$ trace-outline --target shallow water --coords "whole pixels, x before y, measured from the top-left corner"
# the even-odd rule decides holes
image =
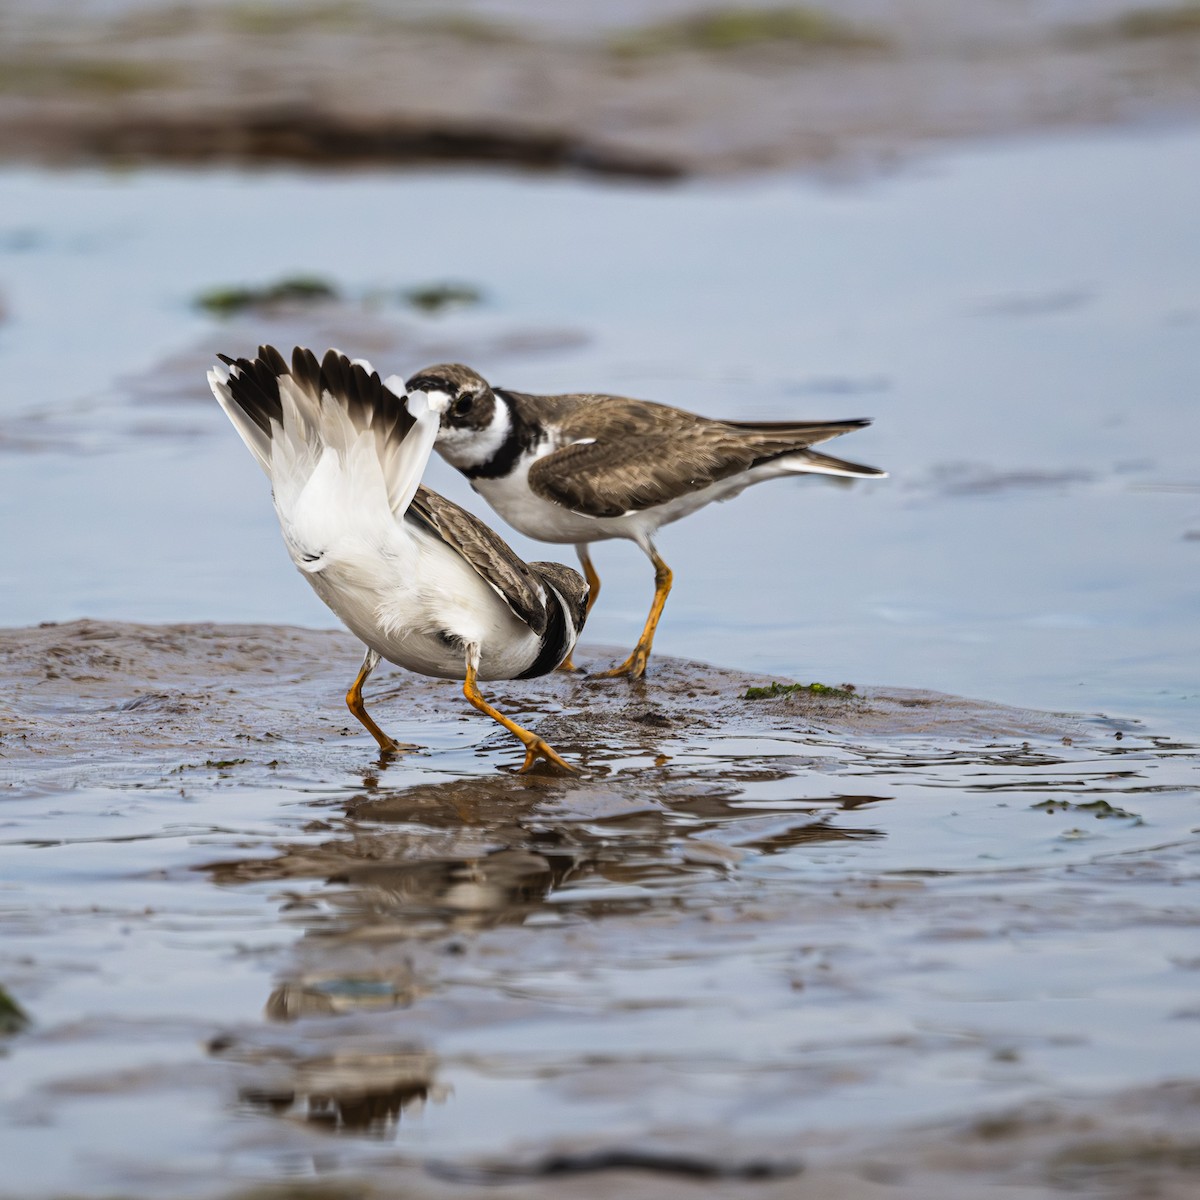
[[[87,625],[3,633],[7,687],[0,716],[0,979],[35,1022],[0,1045],[0,1195],[216,1194],[278,1177],[454,1196],[491,1181],[500,1195],[673,1195],[699,1172],[760,1196],[794,1195],[797,1160],[814,1195],[867,1196],[882,1178],[917,1195],[989,1196],[991,1186],[1129,1196],[1151,1179],[1182,1197],[1196,1150],[1197,613],[1200,135],[1181,133],[1016,145],[850,186],[793,180],[648,189],[462,173],[339,177],[3,172],[0,242],[1,625],[72,619],[330,624],[285,560],[263,481],[203,386],[213,350],[244,352],[260,337],[338,345],[399,373],[452,355],[527,390],[611,387],[729,416],[876,416],[838,451],[892,470],[889,482],[846,490],[807,481],[766,486],[663,532],[661,547],[677,576],[658,646],[740,669],[736,674],[668,664],[631,693],[558,678],[496,691],[585,770],[582,781],[515,780],[513,744],[464,710],[455,688],[381,674],[368,702],[390,732],[427,750],[380,768],[340,700],[358,661],[347,640],[285,630],[184,632]],[[1031,708],[1108,713],[1112,720],[1054,718],[901,694],[880,716],[737,701],[744,684],[770,675],[943,690]],[[329,276],[349,297],[331,309],[215,322],[190,307],[200,289],[304,271]],[[640,627],[652,580],[636,549],[617,543],[596,553],[606,587],[585,641],[629,645]],[[424,319],[380,293],[446,277],[482,287],[484,307]],[[434,463],[431,483],[469,503],[462,481]]]
[[[468,717],[454,684],[409,680],[373,695],[375,715],[422,753],[379,764],[337,704],[356,653],[348,636],[223,626],[137,627],[89,622],[3,635],[0,651],[22,729],[7,724],[0,860],[0,973],[36,1020],[12,1045],[0,1085],[1,1194],[199,1195],[278,1176],[402,1183],[408,1196],[507,1180],[519,1191],[573,1163],[588,1196],[600,1162],[623,1161],[640,1189],[689,1175],[859,1171],[849,1136],[895,1172],[937,1169],[938,1148],[1041,1104],[1050,1123],[1084,1095],[1090,1130],[1127,1135],[1111,1110],[1132,1088],[1153,1089],[1200,1074],[1194,1037],[1198,749],[1107,722],[1055,718],[914,692],[742,701],[749,675],[660,659],[656,687],[560,676],[496,695],[583,768],[579,778],[514,777],[515,742]],[[1124,1187],[1150,1139],[1184,1156],[1200,1093],[1132,1142],[1111,1180]],[[1018,1129],[1002,1135],[1036,1191],[1062,1153],[1083,1153],[1073,1127],[1033,1154]]]

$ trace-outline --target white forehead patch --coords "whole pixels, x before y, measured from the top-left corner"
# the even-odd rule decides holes
[[[495,399],[491,420],[483,429],[462,428],[448,425],[443,421],[436,444],[436,449],[450,464],[460,469],[472,469],[490,461],[504,444],[511,430],[511,415],[507,404],[498,395]]]

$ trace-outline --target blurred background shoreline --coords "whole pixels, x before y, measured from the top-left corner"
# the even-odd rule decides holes
[[[495,164],[654,179],[799,167],[844,176],[884,169],[920,148],[1049,130],[1188,121],[1200,114],[1200,7],[1190,0],[1164,5],[1128,0],[1060,0],[1054,3],[853,0],[827,7],[663,0],[602,6],[535,0],[459,0],[453,3],[369,0],[217,0],[185,6],[172,0],[54,0],[36,5],[3,0],[0,17],[0,158],[45,163],[291,163],[314,167],[439,163]]]

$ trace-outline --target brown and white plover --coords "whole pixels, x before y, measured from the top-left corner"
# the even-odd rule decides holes
[[[441,413],[435,448],[510,525],[531,538],[552,543],[574,543],[589,584],[588,611],[598,596],[600,583],[587,547],[595,541],[620,537],[634,541],[655,565],[655,595],[642,634],[626,661],[602,675],[639,678],[645,671],[657,625],[672,584],[672,573],[653,544],[658,529],[715,501],[729,499],[754,483],[784,476],[811,473],[852,478],[885,476],[887,472],[828,456],[811,447],[869,424],[870,420],[757,422],[715,420],[654,402],[604,394],[533,395],[490,386],[476,371],[460,364],[440,364],[420,371],[406,382],[410,405],[423,401]]]

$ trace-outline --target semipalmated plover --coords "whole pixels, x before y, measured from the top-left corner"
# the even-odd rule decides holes
[[[865,419],[819,422],[746,422],[714,420],[654,402],[602,394],[532,395],[490,386],[477,372],[458,363],[429,367],[407,380],[410,406],[422,400],[441,413],[435,448],[508,523],[531,538],[552,543],[574,543],[589,584],[588,611],[598,596],[600,582],[588,552],[589,542],[612,538],[632,539],[650,558],[655,568],[655,595],[642,634],[626,661],[602,675],[638,678],[644,673],[655,631],[672,583],[672,573],[655,549],[654,536],[659,527],[693,513],[712,501],[730,499],[751,484],[782,476],[809,473],[846,477],[884,477],[886,472],[817,453],[813,446],[871,423]]]
[[[567,767],[551,746],[497,711],[480,695],[477,680],[530,678],[553,670],[569,655],[586,615],[586,584],[575,570],[556,563],[524,563],[495,532],[469,513],[419,483],[439,428],[439,399],[417,396],[405,405],[403,381],[394,376],[384,381],[368,366],[330,349],[319,363],[311,351],[295,348],[290,366],[274,347],[262,346],[256,359],[219,357],[224,365],[208,372],[212,390],[241,437],[271,481],[275,506],[290,557],[324,602],[368,649],[345,700],[385,753],[399,749],[364,710],[362,686],[381,658],[425,675],[462,680],[468,702],[515,735],[526,748],[523,772],[538,758]]]

